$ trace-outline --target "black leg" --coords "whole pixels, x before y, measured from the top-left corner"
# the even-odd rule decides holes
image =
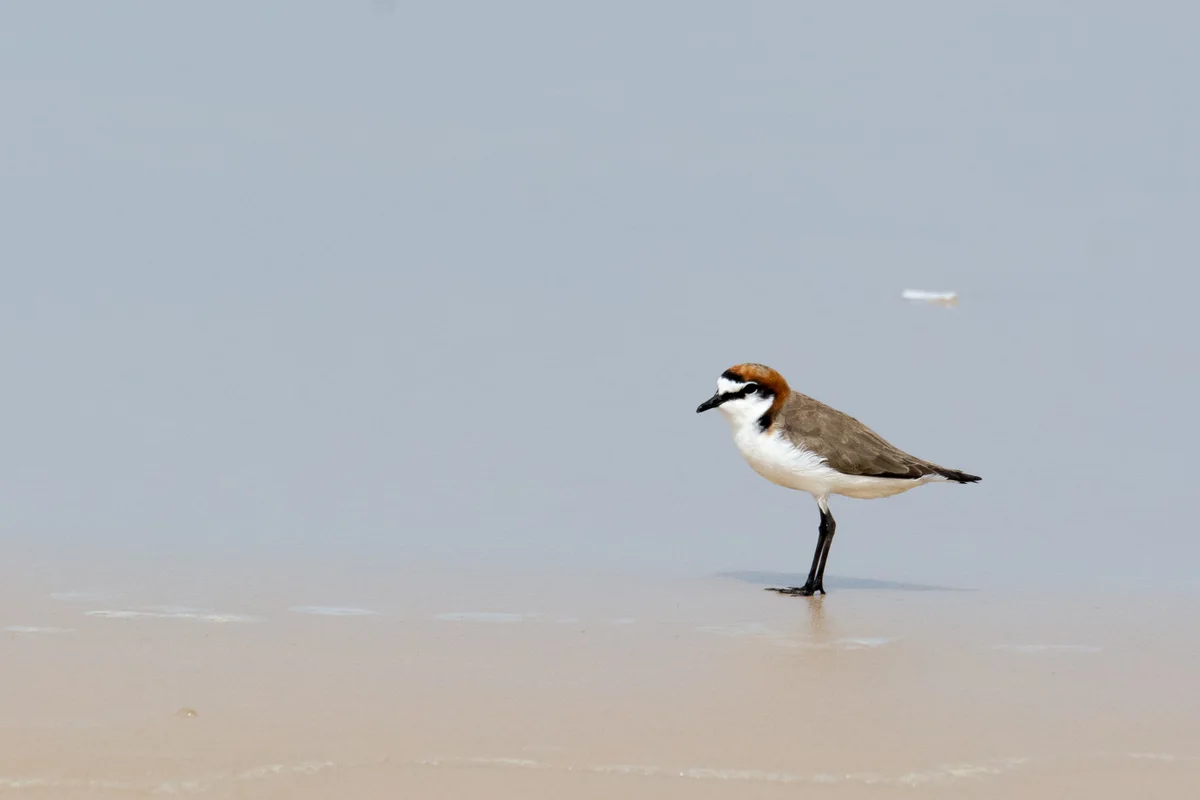
[[[819,535],[810,571],[804,587],[776,588],[772,587],[767,590],[787,595],[800,596],[811,596],[817,593],[826,594],[822,584],[824,567],[835,526],[832,515],[821,507],[821,520],[819,526]]]
[[[827,535],[823,521],[819,528],[819,533],[813,559],[805,586],[809,588],[813,587],[816,583],[818,579],[819,569]]]
[[[819,590],[822,594],[826,593],[823,587],[823,578],[828,556],[836,529],[836,523],[831,513],[827,509],[822,509],[822,526],[826,532],[823,538],[823,550],[821,556],[814,589]]]

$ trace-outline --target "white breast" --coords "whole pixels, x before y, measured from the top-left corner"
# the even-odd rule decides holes
[[[745,426],[734,431],[734,441],[740,453],[754,470],[763,477],[781,486],[811,493],[818,497],[829,494],[833,476],[837,474],[823,459],[811,452],[796,446],[777,433],[762,431],[755,426]]]

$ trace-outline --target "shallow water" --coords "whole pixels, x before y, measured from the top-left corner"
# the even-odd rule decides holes
[[[810,795],[836,797],[1054,797],[1068,791],[1113,798],[1137,785],[1170,796],[1200,784],[1200,636],[1192,622],[1193,594],[1024,593],[858,588],[849,580],[823,598],[778,597],[752,577],[617,575],[478,575],[450,582],[435,574],[411,575],[365,597],[362,585],[330,578],[316,592],[297,573],[272,585],[231,581],[205,590],[226,600],[209,608],[184,604],[197,587],[151,588],[134,583],[103,594],[26,580],[5,582],[0,650],[8,677],[0,691],[0,790],[58,797],[190,795],[257,797],[393,796],[406,792],[450,797],[469,790],[500,798],[552,792],[571,797],[784,797],[803,786]]]

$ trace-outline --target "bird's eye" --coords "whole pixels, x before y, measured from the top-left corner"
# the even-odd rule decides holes
[[[753,394],[757,392],[759,388],[758,384],[752,382],[745,385],[744,390],[747,394]]]

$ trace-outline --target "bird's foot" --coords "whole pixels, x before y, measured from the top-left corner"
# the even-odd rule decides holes
[[[812,584],[807,583],[801,587],[788,587],[784,588],[776,587],[768,587],[766,591],[771,591],[780,594],[790,596],[813,596],[817,594],[825,595],[826,593],[822,583],[818,583]]]

